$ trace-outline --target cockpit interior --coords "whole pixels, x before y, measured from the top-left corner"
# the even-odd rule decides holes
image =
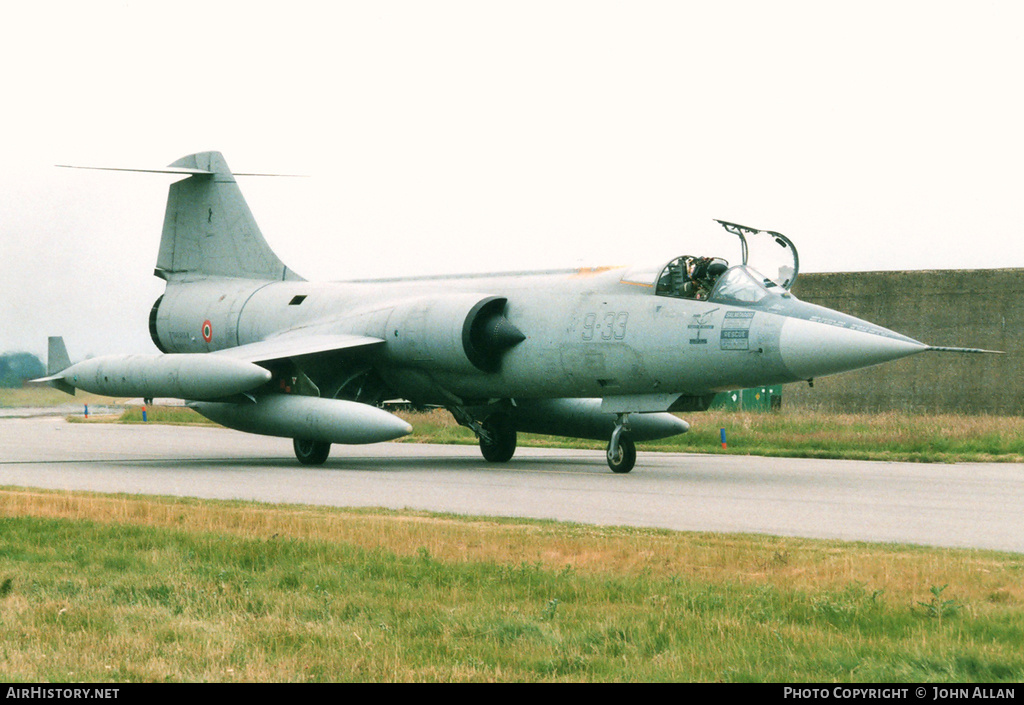
[[[658,279],[655,292],[657,295],[706,300],[720,277],[728,270],[728,261],[715,257],[697,257],[684,255],[676,258],[666,265]]]

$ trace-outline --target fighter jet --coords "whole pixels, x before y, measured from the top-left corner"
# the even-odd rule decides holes
[[[796,246],[780,233],[717,221],[740,240],[741,263],[734,266],[716,255],[683,255],[654,267],[609,267],[551,271],[315,283],[301,278],[276,256],[262,234],[220,152],[189,154],[167,169],[188,177],[171,184],[155,272],[167,285],[149,314],[149,332],[160,354],[106,356],[71,365],[62,338],[51,338],[47,382],[72,394],[77,389],[114,396],[183,398],[198,413],[232,429],[293,439],[295,455],[302,464],[323,465],[333,444],[371,443],[395,439],[412,431],[407,422],[383,409],[384,401],[400,399],[419,407],[442,407],[477,435],[484,459],[499,464],[512,459],[520,431],[608,441],[606,458],[611,471],[628,474],[636,462],[636,443],[685,433],[690,426],[675,413],[705,411],[716,392],[808,380],[938,349],[868,322],[797,299],[790,290],[800,271]],[[753,251],[770,254],[755,270]]]

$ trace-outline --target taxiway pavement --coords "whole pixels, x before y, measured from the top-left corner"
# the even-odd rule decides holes
[[[250,435],[213,427],[68,423],[59,417],[0,419],[0,485],[337,506],[405,508],[471,515],[533,517],[600,525],[629,525],[691,531],[734,532],[1024,551],[1024,464],[929,464],[768,458],[745,456],[642,452],[632,473],[619,476],[608,471],[602,451],[520,448],[510,463],[500,466],[484,462],[476,447],[399,443],[334,447],[325,467],[311,469],[296,464],[289,440]]]

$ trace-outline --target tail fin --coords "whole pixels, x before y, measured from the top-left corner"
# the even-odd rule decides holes
[[[66,381],[61,373],[72,365],[70,360],[62,337],[49,337],[48,342],[47,376],[29,381],[30,384],[45,384],[71,395],[75,396],[75,387]]]
[[[170,186],[162,236],[155,275],[166,280],[181,275],[201,275],[274,280],[302,280],[299,276],[286,267],[266,243],[225,161],[219,152],[203,152],[183,157],[169,166],[189,171],[191,176]]]
[[[52,336],[48,338],[48,348],[47,375],[55,375],[71,366],[69,356],[63,338],[59,336]]]

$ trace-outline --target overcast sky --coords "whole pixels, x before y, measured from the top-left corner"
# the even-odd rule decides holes
[[[0,351],[44,352],[46,335],[64,334],[72,356],[151,351],[146,315],[164,285],[153,273],[170,176],[57,169],[54,164],[159,167],[195,151],[220,150],[233,170],[309,175],[302,179],[239,178],[241,187],[268,241],[288,265],[311,280],[650,262],[684,253],[738,256],[737,244],[712,221],[719,218],[787,234],[799,248],[802,271],[1024,267],[1024,90],[1024,4],[1017,2],[765,2],[438,1],[278,2],[0,2],[0,126]]]

